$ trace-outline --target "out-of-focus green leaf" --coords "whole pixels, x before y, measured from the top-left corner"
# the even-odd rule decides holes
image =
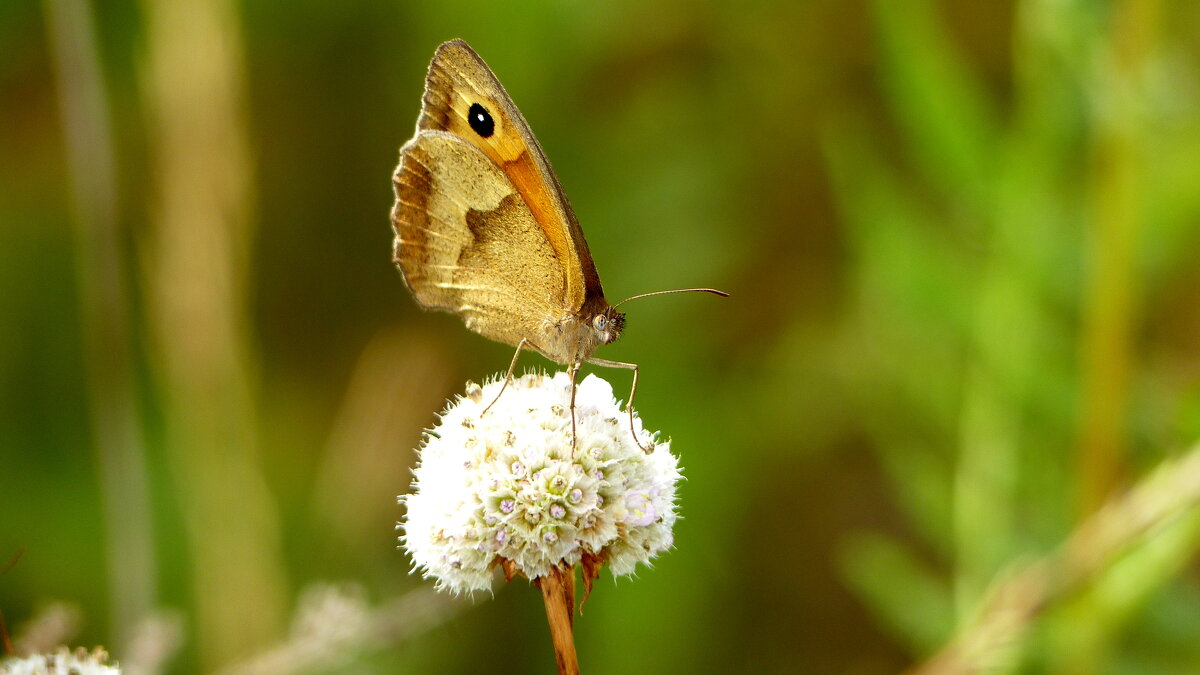
[[[952,518],[954,503],[951,487],[952,465],[949,454],[913,443],[907,445],[899,440],[882,448],[881,459],[891,479],[897,484],[905,485],[906,489],[898,492],[897,497],[907,516],[926,541],[948,560],[952,557],[952,542],[948,536],[952,529]]]
[[[841,570],[848,583],[870,602],[870,607],[882,623],[916,655],[928,653],[950,636],[954,626],[954,612],[948,588],[939,575],[922,564],[912,553],[896,540],[880,535],[864,533],[848,537],[839,556]]]
[[[875,356],[872,369],[863,373],[876,382],[896,379],[909,399],[908,403],[920,410],[922,423],[932,423],[940,430],[951,431],[955,424],[959,380],[958,361],[971,318],[970,299],[974,283],[970,262],[955,247],[956,238],[938,230],[938,220],[906,193],[897,178],[889,172],[866,139],[871,135],[861,126],[843,120],[830,125],[824,139],[838,202],[847,221],[855,255],[852,268],[859,305],[855,329],[865,356]],[[880,368],[893,377],[881,377]],[[871,396],[873,388],[861,390]]]
[[[982,84],[953,44],[936,11],[934,3],[927,0],[876,0],[872,5],[879,42],[881,70],[884,78],[884,89],[909,142],[913,157],[921,171],[948,197],[977,210],[986,206],[994,175],[994,163],[1000,137],[996,112]]]

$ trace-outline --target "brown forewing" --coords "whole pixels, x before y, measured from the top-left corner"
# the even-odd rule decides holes
[[[391,215],[396,233],[395,259],[418,302],[425,307],[458,313],[469,328],[491,339],[515,345],[525,338],[539,348],[546,328],[566,315],[561,300],[565,293],[564,277],[553,246],[509,178],[478,148],[452,133],[422,130],[401,149],[401,162],[393,178],[397,198]]]
[[[418,129],[449,131],[476,146],[499,167],[522,198],[552,248],[561,266],[565,284],[560,302],[566,311],[578,313],[587,301],[589,306],[603,305],[603,290],[581,228],[540,146],[532,134],[524,118],[495,76],[479,56],[463,40],[452,40],[439,47],[430,65]],[[496,132],[484,139],[472,129],[468,121],[468,111],[473,103],[480,103],[492,114]]]

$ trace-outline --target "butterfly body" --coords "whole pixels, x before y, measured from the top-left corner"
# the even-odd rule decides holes
[[[420,306],[458,314],[470,329],[486,337],[515,346],[527,345],[553,361],[574,366],[589,359],[598,346],[618,339],[625,317],[606,301],[583,232],[543,152],[518,109],[485,63],[464,41],[456,40],[440,45],[430,65],[416,135],[401,148],[401,161],[393,177],[396,199],[391,215],[396,238],[393,257]]]

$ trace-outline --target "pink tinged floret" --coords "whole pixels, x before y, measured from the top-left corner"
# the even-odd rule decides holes
[[[632,493],[626,497],[626,505],[628,512],[625,522],[634,526],[645,526],[654,523],[658,516],[657,511],[649,496],[645,493]]]

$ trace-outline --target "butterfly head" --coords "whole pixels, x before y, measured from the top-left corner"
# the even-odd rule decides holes
[[[592,318],[591,324],[600,344],[606,344],[616,341],[622,333],[625,323],[625,314],[618,311],[612,306],[608,306]]]

